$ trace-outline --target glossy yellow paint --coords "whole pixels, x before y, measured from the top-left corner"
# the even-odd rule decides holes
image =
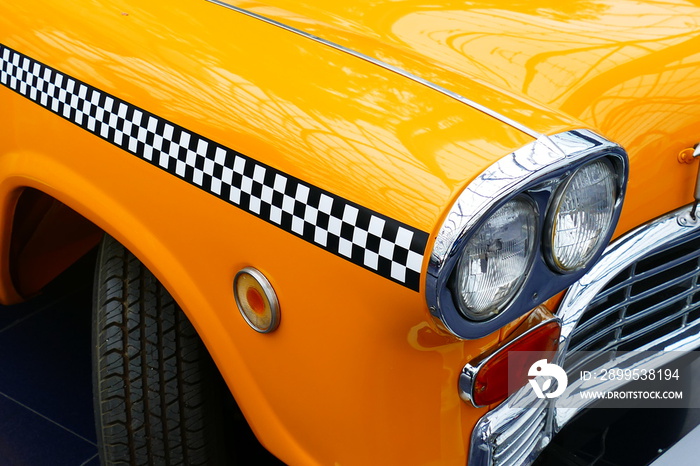
[[[205,193],[70,124],[6,88],[0,86],[0,201],[4,214],[0,250],[7,251],[10,215],[19,189],[32,186],[60,200],[124,243],[155,273],[182,306],[201,335],[255,431],[271,451],[290,464],[464,464],[469,434],[483,411],[468,408],[457,396],[456,379],[463,364],[497,342],[498,334],[469,344],[435,333],[422,296],[300,240]],[[0,3],[0,42],[44,63],[198,133],[313,184],[430,233],[462,186],[495,160],[531,141],[530,137],[433,90],[364,61],[261,22],[204,2],[89,2]],[[280,328],[271,335],[259,335],[246,325],[235,306],[231,285],[236,272],[249,264],[264,272],[275,288],[283,308]],[[16,300],[3,259],[2,302]]]
[[[56,197],[117,238],[149,266],[180,303],[203,338],[257,435],[272,452],[290,464],[464,464],[471,430],[484,411],[470,408],[457,397],[456,382],[462,365],[497,344],[499,332],[478,341],[462,342],[437,332],[425,308],[424,297],[328,253],[247,214],[139,160],[0,86],[0,260],[0,302],[17,300],[6,271],[11,212],[19,189],[30,186]],[[296,177],[434,235],[446,211],[462,188],[488,165],[533,139],[466,105],[390,71],[276,27],[201,0],[173,2],[161,1],[0,2],[0,42],[107,92]],[[690,16],[696,7],[670,4],[666,7],[628,3],[630,14],[622,14],[617,2],[530,4],[517,11],[501,2],[442,2],[439,8],[415,1],[231,2],[344,45],[430,80],[546,134],[586,125],[625,145],[633,158],[630,188],[619,232],[690,200],[695,171],[675,160],[679,150],[698,141],[698,82],[697,28]],[[266,336],[249,329],[236,309],[231,288],[235,272],[251,264],[270,278],[282,305],[281,326]],[[651,14],[659,20],[639,29],[635,23]]]
[[[230,2],[279,20],[405,68],[502,113],[542,133],[550,134],[576,126],[589,127],[626,148],[632,161],[629,190],[617,235],[691,200],[696,170],[677,164],[677,152],[700,141],[700,5],[684,0],[658,2],[601,0],[507,2],[487,0],[469,2],[406,0],[379,2],[372,0],[321,1],[269,0],[262,2],[234,1]]]

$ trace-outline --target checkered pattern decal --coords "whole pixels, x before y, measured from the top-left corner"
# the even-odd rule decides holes
[[[86,84],[0,44],[0,82],[5,86],[97,136],[247,212],[328,251],[418,292],[422,263],[428,234],[306,183]]]

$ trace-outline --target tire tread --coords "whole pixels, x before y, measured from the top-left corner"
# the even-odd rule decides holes
[[[99,251],[95,285],[94,332],[94,382],[96,423],[101,460],[104,465],[145,465],[158,464],[177,465],[222,464],[219,408],[214,405],[217,385],[211,375],[215,368],[195,330],[167,291],[141,262],[113,238],[106,236]]]

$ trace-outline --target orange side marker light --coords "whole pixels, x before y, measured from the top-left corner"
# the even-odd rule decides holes
[[[247,267],[237,273],[234,279],[234,295],[236,303],[245,321],[256,331],[262,333],[268,333],[273,331],[278,327],[280,319],[280,306],[277,296],[268,279],[258,269]]]

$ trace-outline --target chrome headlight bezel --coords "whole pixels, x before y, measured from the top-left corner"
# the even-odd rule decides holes
[[[550,136],[544,136],[494,163],[466,187],[448,213],[437,235],[430,258],[426,280],[426,300],[431,313],[448,331],[461,338],[474,339],[488,335],[570,286],[596,262],[612,235],[621,211],[628,175],[628,160],[625,151],[618,145],[588,130],[574,130]],[[468,240],[490,216],[502,206],[518,196],[528,196],[536,205],[539,213],[535,256],[526,279],[515,296],[500,313],[486,320],[478,321],[467,318],[459,309],[449,285],[453,273]],[[612,165],[616,175],[616,196],[612,223],[599,248],[588,263],[580,269],[563,274],[548,263],[544,235],[551,230],[548,226],[548,213],[560,187],[581,167],[600,158],[606,158]]]

